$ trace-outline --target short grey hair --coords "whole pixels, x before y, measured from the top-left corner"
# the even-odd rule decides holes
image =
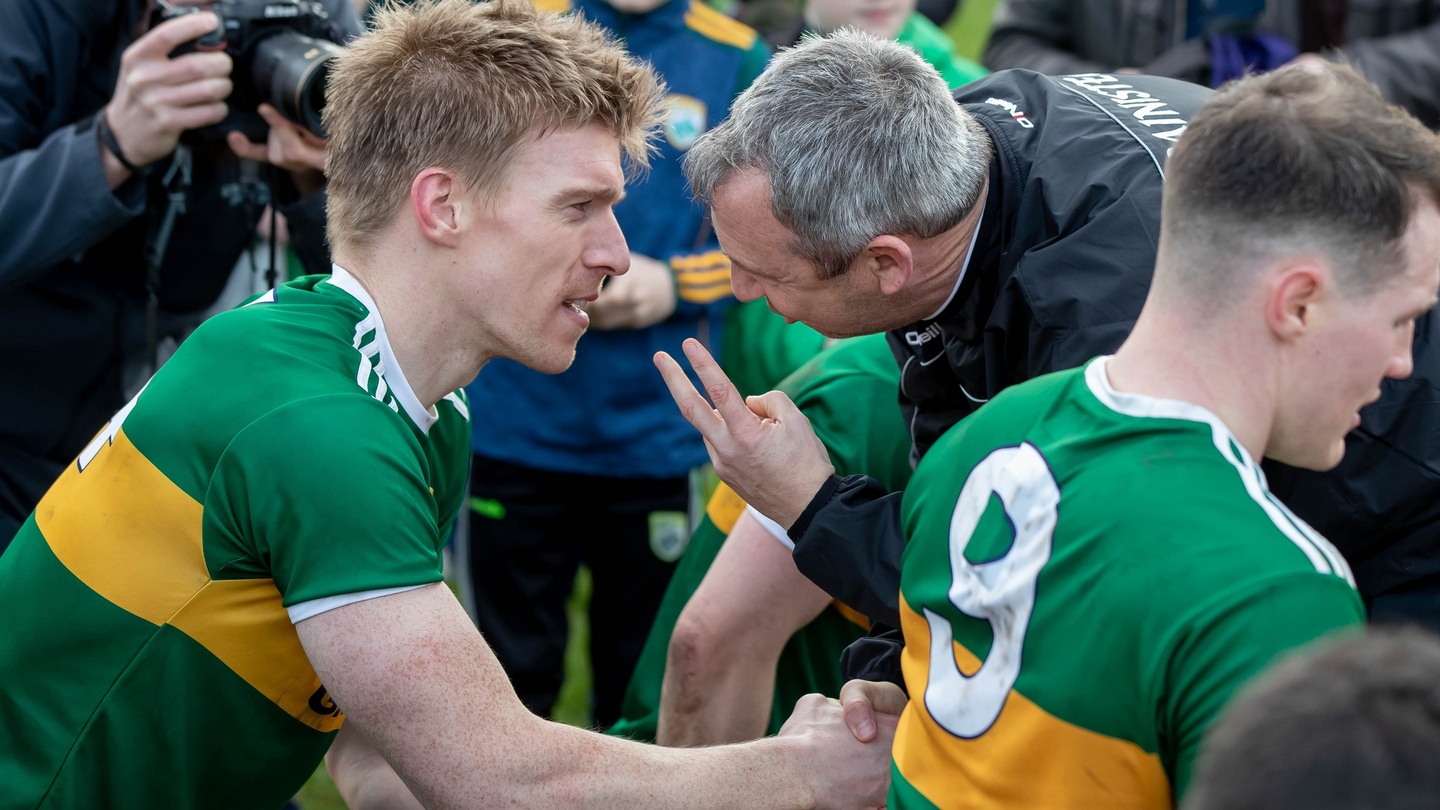
[[[772,210],[777,220],[797,236],[791,250],[817,265],[822,279],[842,275],[869,241],[882,233],[931,238],[957,225],[979,200],[992,150],[980,124],[961,109],[934,68],[904,46],[847,27],[826,38],[811,38],[778,54],[757,81],[736,100],[728,119],[695,143],[685,159],[685,171],[697,200],[711,206],[715,190],[740,171],[753,168],[768,171]]]

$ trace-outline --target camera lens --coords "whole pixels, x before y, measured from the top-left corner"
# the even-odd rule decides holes
[[[327,137],[321,119],[330,60],[341,52],[340,47],[330,42],[290,32],[284,32],[266,38],[256,46],[252,66],[252,77],[254,85],[268,103],[275,107],[285,117],[304,126],[319,137]]]

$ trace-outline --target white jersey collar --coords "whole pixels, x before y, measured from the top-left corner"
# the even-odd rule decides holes
[[[1105,368],[1113,355],[1097,357],[1085,369],[1086,382],[1092,394],[1106,407],[1121,414],[1141,418],[1165,418],[1192,421],[1208,425],[1217,433],[1232,443],[1247,467],[1259,467],[1221,419],[1203,406],[1180,400],[1158,398],[1142,394],[1119,392],[1111,386]]]
[[[374,396],[385,403],[385,388],[398,405],[424,434],[439,419],[434,407],[427,409],[420,403],[397,360],[387,335],[380,312],[369,294],[355,277],[337,264],[333,264],[329,283],[352,297],[366,309],[368,316],[357,325],[354,345],[364,356],[378,355],[378,360],[373,362],[374,372],[380,375],[383,386]],[[374,331],[374,341],[362,346],[362,336]],[[366,387],[367,381],[356,379],[362,387]],[[362,375],[368,375],[362,365]]]

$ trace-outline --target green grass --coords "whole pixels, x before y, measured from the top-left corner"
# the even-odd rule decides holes
[[[574,591],[567,605],[570,627],[570,632],[565,657],[565,675],[552,717],[556,721],[579,727],[589,727],[593,724],[592,701],[592,673],[588,649],[590,633],[587,610],[592,587],[589,569],[582,566],[577,575]],[[327,772],[322,764],[302,788],[296,798],[302,810],[346,810],[346,805],[339,796]]]

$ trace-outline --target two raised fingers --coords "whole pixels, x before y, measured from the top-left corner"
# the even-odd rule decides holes
[[[698,391],[680,366],[667,352],[656,353],[654,361],[680,411],[713,448],[729,447],[731,436],[748,425],[758,423],[759,419],[747,406],[738,391],[709,353],[697,340],[687,339],[683,345],[684,352],[710,397],[708,402]]]

